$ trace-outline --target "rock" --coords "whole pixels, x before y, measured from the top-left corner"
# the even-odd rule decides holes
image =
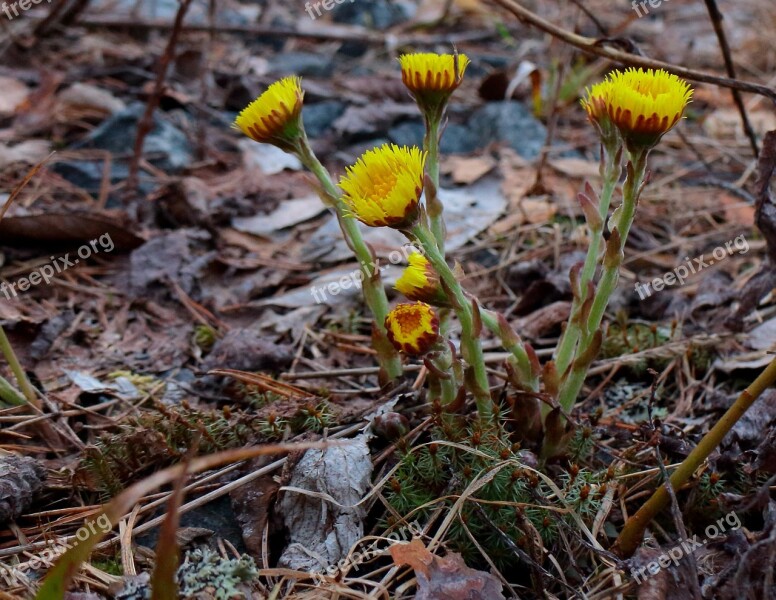
[[[405,121],[398,124],[389,130],[388,135],[391,142],[401,146],[417,146],[422,147],[425,130],[423,123],[417,119],[413,121]]]
[[[232,329],[222,338],[217,341],[203,364],[203,370],[209,370],[219,368],[225,368],[247,371],[280,370],[289,366],[293,360],[294,354],[292,347],[277,345],[271,342],[257,330],[247,329]]]
[[[96,149],[105,150],[114,155],[109,178],[112,184],[127,178],[129,170],[129,158],[116,159],[115,156],[126,156],[132,153],[137,131],[138,124],[145,110],[145,104],[137,102],[114,114],[80,141],[73,145],[68,149]],[[178,172],[190,164],[193,159],[192,148],[185,134],[172,123],[163,111],[156,110],[154,116],[152,129],[145,138],[143,154],[152,165],[168,173]],[[56,163],[52,169],[71,183],[91,192],[100,190],[103,173],[103,160],[92,161],[76,160]]]
[[[440,150],[442,154],[469,154],[482,147],[478,142],[478,137],[467,126],[449,122],[442,136],[440,144]],[[391,142],[400,145],[417,146],[422,147],[425,133],[425,127],[421,119],[399,123],[388,131],[388,136]]]
[[[144,154],[153,165],[167,172],[183,169],[193,160],[191,147],[184,133],[174,125],[163,111],[158,110],[154,112],[153,125],[144,142]],[[146,109],[146,104],[137,102],[132,104],[126,109],[115,114],[94,130],[83,140],[72,146],[72,149],[88,148],[106,150],[116,155],[123,155],[131,151],[136,137],[138,124]]]
[[[45,468],[33,458],[11,454],[0,458],[0,526],[18,517],[29,508],[37,494],[43,486],[46,473]]]
[[[326,101],[304,106],[303,118],[306,132],[310,138],[317,138],[322,136],[331,131],[333,123],[345,112],[346,107],[344,103],[337,101]]]
[[[297,75],[303,77],[312,77],[325,78],[330,77],[333,71],[333,64],[332,57],[322,53],[317,54],[305,52],[286,52],[277,54],[270,60],[269,73],[281,76]]]
[[[478,139],[478,145],[483,147],[492,142],[504,142],[516,151],[522,157],[530,160],[538,156],[546,140],[546,128],[531,113],[522,103],[513,101],[487,103],[473,114],[469,122],[469,128]]]
[[[338,23],[363,26],[377,30],[383,30],[408,20],[414,15],[415,7],[407,2],[391,2],[387,0],[375,0],[368,2],[361,2],[357,3],[351,0],[336,7],[333,14],[333,20]]]

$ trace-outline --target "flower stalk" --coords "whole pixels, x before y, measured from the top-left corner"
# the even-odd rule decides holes
[[[578,321],[571,326],[578,329],[579,341],[570,370],[562,380],[558,401],[563,410],[570,411],[573,406],[582,387],[591,363],[596,358],[602,342],[601,324],[610,299],[617,286],[619,279],[619,270],[624,258],[624,250],[628,234],[632,225],[639,197],[643,189],[646,173],[648,149],[631,154],[628,166],[628,174],[623,190],[623,201],[609,221],[613,226],[609,235],[603,260],[602,275],[593,295],[591,304],[584,303]],[[589,286],[580,292],[589,294]]]
[[[426,208],[430,223],[431,230],[436,240],[439,251],[444,255],[445,251],[446,229],[443,214],[444,207],[438,196],[440,181],[440,155],[439,148],[441,133],[441,122],[444,115],[426,115],[426,130],[424,148],[427,154],[427,175],[425,191],[426,201]]]
[[[470,301],[436,244],[436,240],[428,228],[421,224],[416,224],[406,233],[418,242],[423,249],[427,258],[440,277],[453,305],[454,310],[461,324],[461,352],[471,374],[465,378],[467,387],[474,397],[480,418],[486,421],[492,417],[493,411],[488,379],[480,339],[481,317],[477,301]]]
[[[358,260],[362,274],[362,286],[364,298],[374,317],[373,338],[374,346],[378,354],[382,378],[387,382],[394,382],[402,375],[403,369],[400,356],[388,339],[384,323],[389,311],[389,305],[378,267],[373,253],[363,238],[356,219],[345,216],[346,208],[340,192],[335,185],[328,171],[322,164],[313,151],[304,132],[298,139],[294,152],[305,167],[311,171],[320,184],[322,200],[334,211],[346,242]]]
[[[40,403],[34,390],[23,368],[20,363],[12,346],[2,326],[0,326],[0,350],[8,363],[17,381],[17,383],[27,402],[34,407],[40,407]],[[9,395],[8,398],[13,397]]]
[[[555,360],[557,371],[563,375],[574,357],[581,334],[582,313],[589,291],[588,285],[594,278],[599,260],[600,247],[612,197],[619,181],[621,170],[621,143],[615,138],[602,143],[602,163],[601,168],[602,188],[596,212],[589,214],[594,205],[595,194],[589,184],[585,194],[579,194],[587,218],[590,240],[587,255],[578,280],[578,293],[574,295],[569,321],[557,347]]]

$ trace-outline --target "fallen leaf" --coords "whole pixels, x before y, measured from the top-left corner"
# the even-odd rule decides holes
[[[29,90],[24,83],[16,79],[4,76],[0,76],[0,89],[2,89],[2,94],[0,94],[0,116],[6,116],[14,114],[19,106],[26,100],[29,94]]]
[[[422,573],[428,578],[430,574],[430,567],[433,562],[434,556],[425,546],[420,539],[416,538],[408,543],[400,543],[392,544],[389,549],[392,559],[397,566],[410,566],[414,571]]]
[[[87,115],[95,114],[106,116],[126,109],[126,103],[117,98],[107,91],[92,85],[81,83],[76,83],[62,91],[58,96],[58,103],[55,115],[63,121],[67,119],[72,120]]]
[[[718,139],[734,139],[742,142],[746,140],[739,111],[734,108],[719,108],[705,118],[703,125],[705,132],[712,137]],[[773,111],[763,110],[747,111],[753,129],[759,138],[767,132],[776,129],[776,116]]]
[[[289,543],[278,560],[278,566],[310,572],[318,572],[337,563],[346,556],[350,549],[363,535],[364,507],[358,504],[366,494],[370,484],[373,467],[365,435],[360,435],[345,446],[308,450],[296,465],[287,486],[281,488],[282,495],[278,509],[289,532]]]
[[[751,227],[755,220],[755,208],[742,199],[731,194],[721,193],[719,199],[724,208],[724,212],[725,218],[728,223],[747,227]]]
[[[317,195],[284,201],[272,212],[268,214],[242,218],[234,218],[232,224],[234,228],[240,231],[257,235],[268,235],[293,226],[311,219],[327,210]]]
[[[0,223],[0,238],[7,244],[38,242],[68,242],[87,243],[108,234],[115,247],[124,250],[135,249],[145,241],[127,228],[129,224],[125,218],[123,222],[108,216],[78,213],[74,211],[60,214],[54,213],[18,216],[6,216]]]
[[[496,165],[495,160],[487,156],[477,157],[450,156],[444,162],[442,166],[442,173],[451,175],[455,183],[467,185],[474,183],[493,170]]]
[[[560,158],[549,161],[551,166],[560,173],[575,178],[596,180],[599,176],[599,162],[576,158]]]
[[[50,142],[43,140],[31,139],[19,143],[13,146],[0,144],[0,171],[15,163],[21,163],[31,165],[37,164],[44,160],[51,152],[51,146]]]
[[[276,147],[269,144],[259,144],[249,139],[242,139],[237,143],[243,154],[243,165],[247,171],[256,170],[267,175],[274,175],[286,170],[298,171],[302,169],[302,164],[296,156],[285,152]]]
[[[438,557],[429,552],[419,539],[414,539],[409,544],[392,544],[390,551],[394,562],[399,566],[410,566],[417,576],[418,590],[414,600],[504,600],[501,581],[487,572],[475,570],[467,567],[459,554],[451,552],[446,557]]]

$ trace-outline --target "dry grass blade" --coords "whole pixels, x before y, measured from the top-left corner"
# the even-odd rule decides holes
[[[179,550],[176,538],[176,533],[179,526],[180,518],[179,510],[185,493],[184,485],[188,474],[188,461],[186,461],[179,477],[175,482],[173,494],[170,498],[165,519],[160,529],[159,541],[157,545],[156,554],[157,560],[152,577],[152,600],[176,600],[178,596],[178,588],[176,580],[176,573],[179,561]]]
[[[315,448],[323,448],[338,444],[334,442],[306,442],[295,444],[280,444],[227,451],[193,460],[190,464],[183,464],[165,469],[131,486],[105,506],[102,513],[108,518],[111,524],[116,524],[142,498],[161,486],[180,479],[185,472],[195,473],[226,464],[241,461],[261,456]],[[94,546],[107,534],[97,528],[96,533],[90,534],[87,538],[70,549],[60,558],[46,576],[42,586],[36,596],[36,600],[62,600],[73,578],[79,570],[81,564],[86,561]]]

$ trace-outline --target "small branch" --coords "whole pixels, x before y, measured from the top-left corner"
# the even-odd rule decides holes
[[[142,157],[145,138],[152,128],[154,112],[159,102],[163,89],[169,64],[172,59],[185,16],[192,0],[180,0],[180,5],[176,15],[171,34],[164,52],[160,60],[155,85],[147,104],[145,112],[138,125],[137,134],[126,188],[131,191],[136,189],[139,164],[140,158]]]
[[[212,31],[223,33],[249,36],[253,38],[299,38],[325,41],[358,42],[372,45],[376,44],[397,47],[408,45],[413,46],[453,45],[487,40],[497,37],[497,33],[492,29],[449,34],[427,35],[423,34],[397,35],[355,27],[338,26],[334,27],[316,23],[314,28],[293,28],[277,26],[239,25],[219,23],[212,27],[208,24],[199,24],[193,23],[183,26],[183,31],[192,32],[205,32]],[[157,19],[135,20],[124,17],[117,17],[89,14],[79,19],[79,25],[98,28],[123,30],[132,29],[170,29],[174,26],[169,21]]]
[[[706,5],[723,55],[727,74],[732,79],[736,79],[735,67],[732,59],[731,52],[722,23],[723,16],[717,5],[716,0],[705,0]],[[755,133],[747,114],[745,106],[739,90],[735,89],[731,89],[732,96],[741,116],[744,130],[750,142],[755,158],[759,157],[759,150]]]
[[[603,46],[599,40],[578,35],[557,26],[523,7],[517,0],[490,0],[510,12],[521,20],[533,25],[539,29],[587,53],[611,60],[626,65],[645,68],[662,69],[689,80],[716,85],[745,92],[756,94],[766,97],[776,103],[776,90],[762,85],[746,81],[717,76],[676,65],[628,53],[614,48]]]

